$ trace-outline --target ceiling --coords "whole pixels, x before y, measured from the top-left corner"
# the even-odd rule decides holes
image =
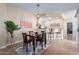
[[[50,11],[55,12],[61,12],[73,10],[77,9],[79,6],[79,4],[77,3],[39,3],[40,6],[39,7],[40,12],[52,12]],[[11,3],[9,4],[17,7],[22,8],[26,10],[33,11],[35,11],[39,8],[35,5],[37,5],[37,3]]]
[[[39,12],[43,13],[52,12],[58,12],[67,14],[67,12],[70,12],[71,10],[71,16],[73,14],[75,16],[77,8],[79,7],[79,3],[39,3],[40,7],[39,5]],[[23,9],[27,11],[33,12],[37,12],[38,9],[37,4],[38,3],[9,3],[8,5],[16,6],[17,7]],[[74,11],[75,11],[75,12],[74,13]],[[68,16],[69,16],[70,15],[68,15]]]

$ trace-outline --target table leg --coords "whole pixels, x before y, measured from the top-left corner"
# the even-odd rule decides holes
[[[35,43],[36,43],[34,39],[33,41],[33,52],[35,52]]]

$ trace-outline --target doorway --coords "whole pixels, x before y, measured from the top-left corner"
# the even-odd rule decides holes
[[[73,40],[73,23],[72,22],[68,22],[67,25],[67,39],[69,40]]]

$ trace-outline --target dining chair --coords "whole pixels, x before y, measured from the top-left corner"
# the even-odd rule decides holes
[[[34,36],[28,35],[26,33],[22,33],[23,37],[23,48],[27,47],[26,48],[26,51],[28,51],[28,43],[29,45],[32,41],[33,45],[33,51],[35,51],[34,39]],[[33,39],[30,39],[31,38]]]
[[[29,35],[33,35],[35,33],[33,31],[29,31]]]
[[[44,30],[42,33],[42,38],[45,46],[45,48],[47,43],[46,36],[46,32]]]
[[[39,41],[41,44],[42,50],[43,48],[43,41],[45,45],[46,47],[46,42],[47,44],[46,39],[46,34],[43,32],[41,32],[40,36],[37,31],[36,33],[35,31],[36,41],[36,46]]]
[[[29,38],[29,39],[33,40],[33,37],[30,37],[33,36],[34,32],[33,31],[29,31],[29,35],[31,35]],[[30,44],[31,46],[31,43]]]

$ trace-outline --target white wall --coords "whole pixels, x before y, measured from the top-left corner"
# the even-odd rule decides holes
[[[2,47],[10,43],[10,41],[7,42],[7,38],[8,35],[7,34],[6,27],[4,23],[6,20],[12,20],[17,24],[19,24],[19,21],[17,21],[21,18],[31,18],[32,19],[32,23],[33,27],[32,29],[33,31],[36,27],[36,20],[32,13],[27,11],[27,10],[20,9],[16,7],[5,4],[0,4],[0,47]],[[21,29],[23,30],[19,30],[14,32],[14,36],[15,42],[23,41],[22,40],[22,34],[21,36],[22,31],[29,31],[31,29]],[[10,39],[10,35],[8,38],[9,39]]]
[[[73,24],[73,39],[76,40],[76,37],[77,33],[76,35],[77,29],[77,19],[75,17],[76,10],[71,10],[67,12],[65,12],[63,13],[64,21],[64,39],[67,39],[67,24],[68,22],[72,22]]]
[[[67,39],[67,24],[68,22],[72,22],[73,23],[72,27],[73,25],[73,30],[72,28],[73,32],[73,39],[76,40],[76,37],[77,33],[76,35],[77,29],[77,22],[76,18],[73,17],[71,18],[64,19],[64,39]]]
[[[7,17],[7,12],[6,14],[7,10],[6,4],[0,4],[0,47],[4,46],[5,44],[6,46],[6,32],[4,22],[5,21]]]
[[[78,46],[79,49],[79,32],[78,30],[77,33],[75,34],[77,34],[76,38]],[[79,23],[78,25],[79,21],[79,17],[76,17],[77,21],[77,29],[79,30]]]

